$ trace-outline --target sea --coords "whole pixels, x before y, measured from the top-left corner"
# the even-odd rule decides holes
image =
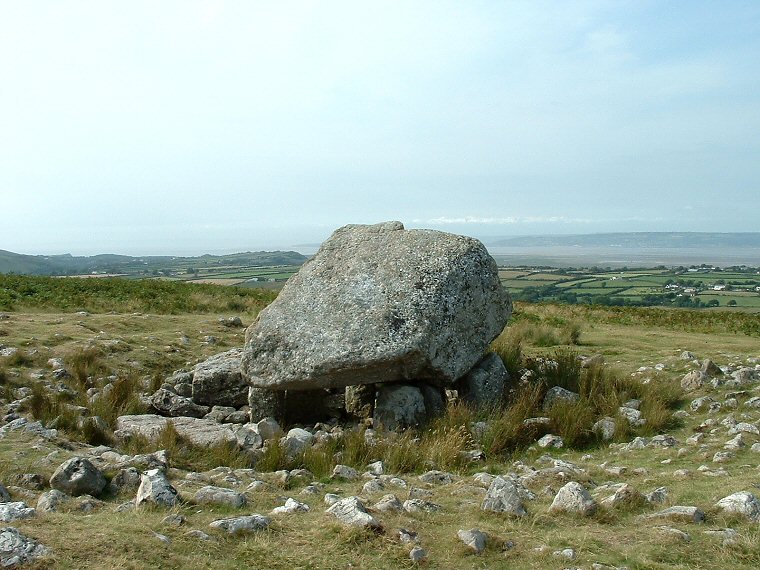
[[[670,267],[701,265],[720,267],[741,266],[760,267],[760,248],[749,247],[735,248],[714,247],[698,248],[630,248],[610,246],[545,246],[515,247],[489,246],[488,250],[500,266],[545,266],[562,268],[569,267],[632,268],[665,266]]]

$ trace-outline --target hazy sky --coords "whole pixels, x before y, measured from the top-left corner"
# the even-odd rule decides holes
[[[320,1],[74,1],[0,0],[0,248],[25,253],[193,253],[254,249],[320,241],[339,225],[398,219],[410,226],[430,227],[478,236],[613,231],[758,231],[760,215],[760,3],[756,1],[456,1],[342,2]]]

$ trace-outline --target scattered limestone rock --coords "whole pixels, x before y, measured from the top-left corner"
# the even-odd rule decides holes
[[[77,496],[86,494],[95,496],[100,494],[106,486],[107,482],[104,476],[89,460],[79,457],[73,457],[60,465],[53,474],[50,479],[50,486],[71,496]]]
[[[0,503],[5,502],[9,502],[11,501],[11,497],[7,489],[1,483],[0,485]]]
[[[311,508],[306,504],[298,501],[292,498],[288,498],[283,506],[277,507],[270,512],[274,515],[279,514],[289,514],[301,512],[308,512]]]
[[[356,526],[374,529],[378,529],[382,526],[373,516],[369,514],[364,506],[358,497],[352,496],[338,501],[328,508],[326,512],[332,515],[336,518],[343,524],[349,526]]]
[[[689,534],[679,529],[673,527],[661,525],[654,527],[656,529],[662,534],[668,537],[685,542],[689,542],[691,538]]]
[[[423,499],[415,498],[411,498],[403,502],[403,509],[408,513],[432,513],[440,511],[442,507],[435,503]]]
[[[562,448],[564,445],[564,441],[562,437],[551,434],[546,434],[537,441],[537,446],[544,448]]]
[[[611,440],[614,436],[617,429],[617,424],[614,418],[608,417],[604,417],[596,422],[592,427],[592,431],[595,433],[605,441]]]
[[[646,420],[641,417],[641,412],[637,409],[624,406],[618,407],[618,412],[623,418],[627,420],[630,425],[637,427],[645,424]]]
[[[470,549],[476,554],[480,554],[485,550],[487,541],[487,535],[478,529],[464,530],[460,529],[457,534],[458,538]]]
[[[341,500],[343,498],[339,496],[339,495],[331,493],[326,493],[323,500],[326,505],[331,506],[335,504]]]
[[[704,512],[699,508],[692,506],[673,506],[656,513],[646,516],[650,519],[666,519],[685,522],[700,523],[704,520]]]
[[[550,507],[550,511],[555,512],[565,512],[573,514],[588,515],[593,514],[596,510],[597,504],[582,484],[572,481],[560,488]]]
[[[227,505],[233,508],[241,508],[248,503],[244,494],[226,488],[208,485],[201,488],[195,493],[194,501],[199,504]]]
[[[295,456],[305,450],[313,444],[314,438],[313,434],[301,428],[292,428],[280,441],[280,445],[285,449],[288,456]]]
[[[445,485],[453,483],[454,479],[453,474],[436,470],[431,470],[419,476],[419,480],[425,483],[439,485]]]
[[[428,555],[426,551],[422,548],[418,546],[414,546],[411,550],[409,554],[409,558],[412,562],[417,563],[421,563],[427,560]]]
[[[723,376],[723,371],[710,359],[705,359],[702,363],[700,369],[702,373],[709,377],[716,377]]]
[[[669,492],[666,487],[659,487],[647,494],[645,496],[646,501],[651,504],[663,504],[667,499]]]
[[[35,509],[30,507],[24,502],[19,501],[17,502],[12,502],[0,503],[0,522],[11,522],[36,517],[37,514]]]
[[[559,558],[563,558],[571,561],[576,559],[577,555],[575,550],[571,548],[564,548],[566,549],[558,550],[553,552],[553,556]]]
[[[688,392],[697,390],[706,385],[709,379],[701,370],[694,370],[685,374],[681,381],[681,388]]]
[[[542,409],[545,411],[549,410],[555,403],[560,402],[574,403],[580,399],[580,395],[559,386],[554,386],[548,390],[543,400]]]
[[[506,513],[517,516],[523,516],[527,514],[520,496],[519,489],[512,480],[497,476],[491,483],[481,507],[482,510],[502,513]]]
[[[639,491],[629,484],[624,484],[616,490],[613,495],[603,500],[601,503],[604,507],[614,508],[622,506],[626,506],[633,507],[645,504],[648,500]]]
[[[281,435],[282,429],[277,421],[271,417],[266,417],[253,424],[253,428],[260,436],[263,440],[267,441],[275,438]]]
[[[165,507],[172,507],[176,505],[179,499],[178,492],[171,484],[164,473],[158,469],[153,469],[146,472],[142,475],[141,482],[135,500],[135,505],[139,506],[144,503]]]
[[[379,479],[371,479],[364,484],[362,488],[362,495],[374,495],[382,492],[386,490],[384,483]]]
[[[725,512],[742,514],[754,522],[760,521],[760,501],[751,493],[743,491],[729,495],[720,500],[716,505]]]
[[[374,506],[373,504],[373,509],[382,512],[399,512],[403,510],[403,505],[399,499],[395,495],[391,494],[387,494],[382,497]]]
[[[153,408],[163,415],[174,417],[186,417],[201,418],[208,414],[211,409],[207,406],[202,406],[194,402],[189,398],[180,395],[166,388],[159,388],[150,398],[150,403]]]
[[[38,499],[36,509],[40,512],[56,512],[61,504],[70,497],[56,488],[49,491],[42,493]]]
[[[0,566],[3,568],[15,568],[33,562],[50,554],[49,549],[44,546],[20,533],[16,528],[10,527],[4,527],[0,529]]]
[[[345,465],[339,464],[334,467],[331,477],[333,479],[348,481],[353,481],[359,479],[359,474],[355,469]]]
[[[271,519],[259,514],[252,514],[252,515],[219,519],[212,522],[208,525],[212,528],[223,530],[230,534],[254,532],[266,529],[271,523]]]

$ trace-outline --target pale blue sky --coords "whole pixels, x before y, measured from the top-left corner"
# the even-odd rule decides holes
[[[29,253],[197,253],[279,247],[321,240],[341,224],[392,220],[479,236],[614,231],[757,231],[760,209],[760,2],[754,1],[432,1],[367,2],[77,1],[0,1],[0,249]]]

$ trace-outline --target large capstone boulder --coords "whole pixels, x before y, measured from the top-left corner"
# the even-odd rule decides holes
[[[192,400],[198,404],[228,406],[237,408],[247,404],[248,396],[248,384],[241,374],[240,365],[242,354],[242,349],[236,348],[211,357],[195,366],[192,383]]]
[[[467,373],[480,359],[493,339],[502,331],[512,311],[511,299],[500,283],[496,263],[477,239],[430,230],[405,230],[399,221],[373,225],[351,225],[338,229],[286,284],[275,301],[262,311],[256,321],[247,331],[241,370],[255,388],[274,390],[302,390],[343,387],[350,385],[424,380],[448,386]]]
[[[102,492],[107,483],[105,476],[87,459],[78,457],[73,457],[60,465],[55,471],[50,479],[50,484],[51,488],[56,489],[66,494],[73,496],[77,496],[86,494],[96,496]]]

